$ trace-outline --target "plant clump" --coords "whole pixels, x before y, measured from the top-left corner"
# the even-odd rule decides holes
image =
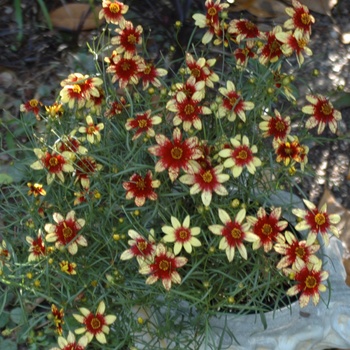
[[[196,28],[183,51],[183,59],[174,66],[170,56],[154,61],[147,49],[148,37],[142,27],[128,19],[129,6],[121,2],[103,0],[100,17],[105,19],[107,28],[89,49],[96,64],[96,73],[73,72],[61,82],[57,99],[49,107],[34,99],[21,105],[23,123],[27,126],[29,142],[21,147],[27,169],[25,183],[4,185],[1,193],[4,227],[0,252],[1,287],[21,300],[22,307],[33,306],[24,323],[28,329],[43,327],[47,335],[57,335],[58,346],[51,349],[124,349],[141,344],[146,349],[156,349],[156,340],[173,339],[180,344],[183,335],[187,346],[199,346],[208,335],[209,318],[218,313],[259,314],[290,305],[298,299],[302,308],[312,301],[316,307],[327,288],[328,268],[323,265],[322,246],[329,244],[329,236],[340,236],[336,226],[340,219],[338,215],[328,214],[326,206],[319,209],[302,192],[300,184],[304,177],[313,175],[307,159],[327,126],[335,134],[341,115],[327,97],[310,92],[306,97],[308,104],[300,108],[297,102],[301,98],[293,82],[297,77],[298,68],[312,52],[308,47],[314,19],[306,7],[295,0],[287,12],[291,17],[285,24],[264,32],[248,19],[229,19],[228,3],[210,0],[205,1],[206,13],[192,15]],[[188,314],[183,314],[178,305],[186,302]],[[43,320],[37,303],[49,314]],[[293,67],[293,73],[285,73],[288,61]],[[156,321],[158,313],[162,314],[162,321]],[[24,330],[21,340],[28,335]]]

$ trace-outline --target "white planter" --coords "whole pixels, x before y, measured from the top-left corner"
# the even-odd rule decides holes
[[[230,315],[213,319],[211,323],[214,337],[212,343],[200,349],[216,349],[213,345],[218,342],[222,335],[222,325],[226,322],[240,344],[233,344],[229,336],[224,337],[222,349],[233,350],[317,350],[333,348],[344,349],[350,348],[350,288],[345,284],[346,274],[342,261],[342,244],[337,238],[331,238],[329,247],[325,248],[325,267],[330,273],[329,280],[331,284],[331,301],[326,305],[329,295],[329,291],[320,294],[325,299],[325,303],[321,300],[316,307],[311,304],[301,310],[297,301],[292,308],[265,314],[268,327],[264,329],[259,317],[252,315],[236,318]]]
[[[240,316],[222,313],[217,317],[210,318],[210,328],[201,345],[188,345],[188,339],[201,338],[189,332],[183,334],[184,342],[180,345],[171,341],[171,333],[168,339],[157,339],[154,334],[157,334],[157,325],[162,324],[163,314],[135,306],[134,311],[137,317],[142,317],[148,324],[148,331],[135,334],[135,345],[137,349],[158,350],[156,349],[227,350],[317,350],[333,348],[344,349],[350,348],[350,288],[345,284],[346,273],[342,261],[342,243],[334,237],[330,239],[330,244],[324,251],[326,256],[324,265],[330,274],[329,280],[331,284],[331,297],[328,306],[329,291],[321,294],[322,299],[316,307],[311,302],[307,307],[300,309],[298,302],[294,303],[291,308],[287,308],[274,312],[265,313],[267,326],[265,330],[259,315],[248,315]],[[188,308],[188,304],[184,303],[178,305],[182,315]]]

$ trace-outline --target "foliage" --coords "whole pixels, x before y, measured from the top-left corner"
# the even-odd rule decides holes
[[[306,55],[313,54],[308,48],[313,20],[306,7],[295,1],[287,13],[292,19],[268,32],[261,32],[251,21],[229,19],[225,3],[206,1],[206,13],[193,15],[197,29],[191,33],[181,59],[164,56],[155,62],[148,45],[151,39],[141,26],[127,20],[129,7],[124,3],[104,0],[100,14],[107,22],[106,28],[89,48],[96,66],[96,74],[72,73],[62,81],[57,99],[50,107],[33,98],[22,105],[21,131],[27,134],[28,142],[8,151],[22,167],[21,177],[15,182],[11,175],[1,177],[2,239],[0,251],[1,286],[4,291],[0,324],[6,328],[3,335],[16,337],[19,344],[28,341],[36,348],[52,346],[49,336],[58,335],[59,348],[67,350],[73,343],[80,349],[124,349],[136,346],[148,349],[183,347],[197,349],[211,338],[210,319],[218,313],[258,314],[291,306],[297,294],[302,308],[311,300],[316,306],[325,290],[328,274],[322,265],[322,245],[328,243],[330,235],[339,235],[334,224],[340,221],[340,216],[327,214],[326,206],[319,209],[306,198],[298,186],[305,176],[313,176],[307,162],[309,149],[319,142],[327,142],[321,135],[327,126],[335,134],[341,116],[325,96],[312,93],[306,96],[307,104],[300,109],[297,104],[298,92],[293,83]],[[293,64],[294,74],[284,72],[286,64]],[[175,22],[174,31],[178,34],[183,23]]]

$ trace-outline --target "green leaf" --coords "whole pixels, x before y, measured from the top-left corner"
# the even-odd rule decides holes
[[[4,328],[8,322],[10,317],[9,312],[3,311],[0,315],[0,328]]]
[[[350,93],[348,92],[342,92],[337,95],[337,99],[333,102],[334,107],[338,109],[342,109],[345,108],[350,107]]]
[[[22,309],[18,307],[11,310],[10,314],[10,318],[15,324],[19,324],[24,322],[25,319],[23,310]]]
[[[4,340],[0,342],[1,350],[17,350],[17,344],[11,340],[7,339],[5,340]]]
[[[9,184],[13,182],[13,178],[10,176],[6,174],[2,173],[0,173],[0,185],[5,184]]]

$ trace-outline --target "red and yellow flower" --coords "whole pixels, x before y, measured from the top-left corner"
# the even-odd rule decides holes
[[[223,209],[219,208],[218,212],[220,220],[224,225],[215,224],[208,227],[211,232],[222,237],[219,244],[219,249],[225,250],[229,263],[234,259],[236,247],[240,254],[243,259],[247,259],[247,251],[244,245],[243,241],[254,242],[259,238],[256,235],[249,231],[250,226],[245,220],[246,214],[246,210],[242,209],[238,212],[233,220],[231,218],[229,214]]]
[[[79,232],[85,224],[85,220],[81,218],[77,219],[75,217],[75,211],[72,210],[67,214],[65,218],[59,213],[53,213],[53,218],[56,224],[52,224],[50,223],[46,224],[44,228],[47,233],[46,240],[49,242],[54,242],[57,249],[67,246],[68,252],[73,255],[77,253],[78,249],[78,245],[83,246],[87,246],[87,242],[84,236],[80,235]]]
[[[307,120],[305,125],[308,130],[318,125],[317,133],[320,134],[324,131],[326,125],[328,125],[331,132],[336,133],[337,129],[338,123],[342,118],[341,113],[333,107],[332,103],[324,96],[318,94],[314,95],[308,94],[310,95],[306,95],[306,99],[312,104],[303,107],[301,111],[312,116]]]
[[[183,247],[189,255],[192,251],[192,247],[197,247],[201,246],[201,242],[195,236],[199,235],[201,230],[200,227],[190,227],[190,217],[191,216],[187,215],[184,220],[182,224],[175,216],[171,216],[171,222],[172,226],[163,225],[162,230],[165,235],[163,238],[164,242],[174,243],[174,248],[173,250],[175,255],[178,255]]]
[[[158,194],[153,190],[161,185],[159,180],[153,180],[153,176],[151,171],[149,170],[144,177],[139,174],[135,173],[131,176],[129,181],[123,183],[123,188],[127,191],[126,195],[126,199],[130,199],[135,198],[135,204],[140,207],[144,205],[146,199],[153,200],[153,201],[158,199]]]
[[[197,160],[203,155],[199,147],[199,142],[197,137],[191,137],[182,141],[182,134],[180,128],[175,128],[173,131],[173,141],[169,140],[165,135],[160,134],[155,136],[155,139],[158,145],[152,146],[147,149],[152,154],[160,158],[155,166],[155,172],[161,172],[168,169],[169,176],[172,182],[176,180],[179,175],[180,169],[182,169],[188,173],[193,173],[192,165],[194,160]]]
[[[72,164],[72,158],[75,156],[70,152],[62,152],[61,154],[54,151],[51,152],[47,151],[45,152],[40,149],[34,149],[33,151],[39,160],[33,163],[30,167],[35,170],[45,169],[48,171],[47,176],[47,183],[51,184],[57,175],[59,181],[64,182],[64,171],[69,173],[74,171],[74,168]]]
[[[92,117],[89,115],[85,118],[87,126],[86,124],[86,126],[79,127],[78,131],[83,134],[86,134],[86,137],[89,143],[99,143],[101,140],[101,135],[100,131],[104,129],[104,124],[102,123],[95,124]]]
[[[132,139],[133,140],[137,139],[140,136],[144,133],[149,137],[153,137],[155,136],[155,132],[153,128],[154,125],[158,125],[162,122],[162,118],[161,117],[156,115],[151,117],[151,110],[147,110],[146,112],[142,113],[137,113],[135,114],[135,118],[128,118],[125,127],[128,131],[133,129],[136,130],[136,131]]]
[[[33,193],[34,197],[37,197],[38,195],[45,196],[46,194],[46,193],[45,189],[44,189],[42,184],[28,182],[27,185],[29,189],[28,191],[28,195],[32,195]]]
[[[340,233],[338,229],[335,225],[339,223],[341,219],[340,215],[336,214],[327,214],[327,203],[323,204],[321,208],[319,209],[311,202],[305,199],[302,200],[307,208],[306,210],[302,209],[293,209],[292,213],[299,218],[302,219],[295,227],[298,230],[309,230],[308,237],[307,239],[308,243],[313,243],[317,237],[318,232],[321,235],[324,241],[325,245],[329,245],[329,232],[339,238]]]
[[[182,267],[187,263],[188,259],[184,257],[177,257],[162,244],[161,243],[156,246],[156,251],[152,262],[144,264],[139,271],[142,274],[150,275],[146,280],[146,284],[152,284],[160,280],[161,280],[164,287],[168,292],[171,288],[172,283],[181,284],[181,277],[177,270]]]
[[[286,140],[287,137],[290,133],[291,129],[291,120],[289,116],[285,117],[282,117],[278,110],[274,109],[274,116],[262,115],[261,117],[264,121],[259,123],[259,128],[263,131],[262,136],[265,137],[270,137],[272,136],[274,140],[278,139],[282,141]]]
[[[82,187],[86,190],[90,188],[90,181],[91,177],[102,169],[102,165],[97,163],[93,157],[89,156],[83,156],[79,158],[78,159],[75,164],[75,178],[76,176],[75,182],[80,181]]]
[[[279,262],[276,267],[280,269],[292,266],[293,269],[297,260],[301,260],[308,265],[310,263],[315,264],[318,260],[317,256],[314,254],[320,249],[320,245],[315,243],[311,243],[304,240],[300,241],[289,231],[285,231],[284,236],[280,236],[278,242],[274,246],[274,250],[280,254],[284,256]]]
[[[28,260],[29,262],[34,261],[40,260],[42,258],[47,254],[46,248],[42,237],[42,232],[39,228],[36,239],[29,236],[26,237],[26,241],[30,244],[29,250],[30,254],[29,253]]]
[[[168,71],[166,69],[162,68],[158,68],[150,61],[145,61],[145,66],[144,70],[140,73],[140,78],[142,82],[143,90],[146,90],[149,86],[151,84],[155,87],[159,88],[163,85],[162,84],[158,77],[162,77],[167,75]]]
[[[203,44],[207,44],[213,39],[215,32],[219,29],[220,25],[220,19],[219,14],[225,9],[229,7],[229,3],[220,3],[220,0],[216,0],[215,3],[211,0],[206,0],[205,3],[206,11],[206,15],[201,14],[197,13],[192,16],[195,21],[195,25],[201,28],[208,28],[207,32],[203,35],[202,42]]]
[[[59,309],[57,307],[55,304],[52,304],[51,307],[51,312],[53,317],[53,321],[56,328],[56,332],[60,335],[62,335],[63,331],[62,326],[65,322],[64,319],[64,312],[63,308]]]
[[[293,7],[287,7],[285,10],[286,12],[291,18],[284,22],[283,26],[287,29],[294,30],[296,34],[299,32],[303,35],[311,35],[311,27],[315,22],[315,18],[311,15],[307,6],[303,5],[297,0],[292,0]]]
[[[222,165],[218,165],[215,167],[209,167],[203,168],[197,163],[193,164],[194,172],[193,174],[187,174],[183,175],[179,178],[180,182],[191,186],[190,190],[190,194],[194,195],[201,192],[201,197],[202,201],[205,206],[209,206],[211,202],[213,193],[214,191],[217,195],[224,196],[228,195],[228,190],[221,184],[229,180],[229,175],[222,173],[224,168]]]
[[[144,237],[134,230],[130,229],[128,232],[129,237],[132,239],[127,242],[130,248],[126,250],[121,254],[120,259],[123,260],[128,260],[135,257],[140,264],[145,260],[151,260],[155,252],[155,242],[154,238],[151,233],[148,238],[149,239],[144,238]]]
[[[57,342],[59,347],[55,347],[50,349],[51,350],[85,350],[88,344],[88,340],[87,336],[82,336],[77,342],[74,333],[70,332],[69,330],[67,338],[63,337],[64,336],[59,336]]]
[[[306,264],[301,260],[296,261],[296,270],[291,270],[286,269],[286,273],[287,273],[298,283],[287,290],[286,294],[292,296],[300,293],[299,302],[301,308],[307,306],[311,298],[314,305],[317,305],[320,299],[320,292],[326,291],[326,286],[321,282],[326,281],[329,275],[327,271],[321,270],[322,266],[322,261],[318,258],[318,262],[314,264]]]
[[[254,174],[257,167],[261,166],[261,160],[257,157],[253,155],[258,152],[256,145],[250,146],[249,140],[247,136],[242,137],[239,133],[235,138],[231,138],[230,141],[234,149],[228,148],[224,148],[219,152],[219,156],[226,159],[223,164],[225,168],[229,168],[235,178],[240,176],[244,168],[248,168],[247,169],[249,173]]]
[[[269,252],[273,248],[273,244],[281,240],[282,232],[287,228],[288,222],[284,220],[280,220],[282,212],[282,208],[275,208],[268,214],[263,207],[260,207],[256,215],[257,216],[248,216],[247,219],[251,226],[251,230],[258,238],[253,244],[254,251],[262,246],[265,252]]]
[[[117,317],[114,315],[104,315],[105,311],[105,305],[104,301],[100,301],[95,314],[93,313],[86,308],[79,308],[80,314],[73,314],[73,316],[78,322],[83,324],[84,327],[76,329],[75,332],[77,334],[85,334],[88,339],[88,342],[91,342],[94,336],[99,343],[103,344],[107,343],[106,336],[104,335],[108,335],[110,330],[109,326],[114,323]]]
[[[244,100],[239,92],[237,92],[234,84],[232,81],[228,80],[226,84],[226,88],[221,86],[218,91],[224,96],[221,103],[218,108],[218,116],[221,117],[227,116],[229,121],[234,121],[237,115],[244,123],[246,120],[246,116],[244,111],[252,110],[254,107],[254,103],[249,101],[244,101]]]
[[[131,54],[135,54],[137,49],[137,45],[142,45],[142,35],[143,29],[141,25],[138,25],[135,29],[132,22],[128,21],[123,21],[115,31],[118,35],[111,38],[111,44],[116,45],[115,52],[119,54],[126,52]]]
[[[64,260],[59,263],[59,264],[61,271],[69,275],[75,275],[77,274],[76,269],[77,266],[75,262],[71,263],[66,260]]]
[[[125,20],[124,16],[127,12],[129,8],[129,6],[121,2],[114,0],[103,0],[102,3],[102,8],[99,13],[99,19],[105,18],[106,22],[108,23],[112,23],[118,25],[122,24]]]
[[[40,110],[40,108],[42,105],[42,104],[39,100],[35,99],[31,99],[25,103],[20,105],[20,111],[23,112],[27,113],[30,112],[34,113],[38,121],[39,120],[40,120],[39,114]]]
[[[107,69],[106,72],[112,74],[112,83],[119,82],[119,87],[123,89],[130,85],[135,85],[138,83],[140,75],[146,69],[145,63],[142,57],[138,55],[134,55],[127,52],[121,55],[114,53]]]

